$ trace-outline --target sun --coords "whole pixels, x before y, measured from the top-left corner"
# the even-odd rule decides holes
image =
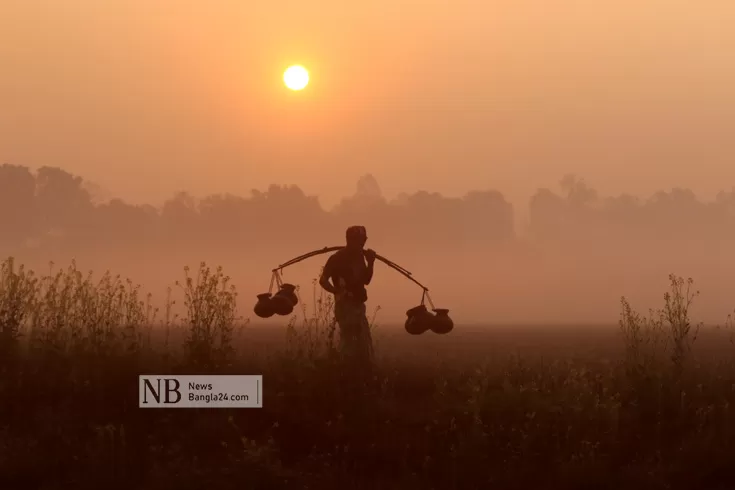
[[[292,65],[284,72],[283,79],[285,84],[289,89],[297,91],[304,89],[309,82],[309,73],[302,65]]]

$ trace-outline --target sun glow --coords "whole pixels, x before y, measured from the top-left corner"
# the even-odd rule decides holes
[[[307,70],[303,66],[295,65],[290,67],[284,72],[283,79],[285,84],[289,89],[297,91],[304,89],[309,82],[309,75]]]

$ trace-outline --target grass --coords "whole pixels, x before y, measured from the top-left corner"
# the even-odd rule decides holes
[[[162,315],[133,283],[107,273],[97,280],[72,266],[39,277],[8,259],[3,263],[0,284],[0,489],[118,488],[380,489],[580,489],[595,488],[700,489],[733,488],[735,481],[735,366],[730,358],[715,359],[696,354],[698,326],[690,319],[690,308],[697,295],[689,281],[673,276],[661,309],[642,316],[623,298],[621,302],[620,337],[622,355],[612,360],[544,356],[497,355],[460,364],[427,355],[421,363],[382,356],[376,374],[364,391],[356,389],[337,357],[331,299],[317,287],[284,328],[285,344],[268,352],[252,352],[243,336],[248,322],[238,315],[237,293],[222,270],[201,265],[193,277],[187,268],[177,288],[184,312],[175,317],[171,289]],[[137,408],[137,376],[141,373],[195,373],[263,374],[265,408],[254,410],[141,410]],[[731,316],[724,327],[735,329]]]

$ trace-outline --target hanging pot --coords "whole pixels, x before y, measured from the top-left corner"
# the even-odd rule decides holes
[[[289,300],[293,307],[298,304],[298,297],[295,292],[296,288],[293,284],[285,283],[281,285],[280,290],[276,293],[275,297],[283,297]]]
[[[268,318],[274,315],[275,312],[272,298],[271,297],[271,293],[265,293],[257,295],[258,300],[254,308],[254,311],[257,316],[261,318]]]
[[[272,301],[274,312],[278,315],[284,316],[292,313],[294,306],[290,298],[284,295],[281,295],[277,294],[273,296]]]
[[[434,309],[436,316],[432,317],[431,322],[431,329],[434,333],[441,334],[446,334],[452,331],[454,324],[452,320],[448,314],[449,309]]]
[[[427,310],[425,305],[420,305],[410,309],[406,312],[407,316],[407,319],[404,325],[405,330],[412,335],[420,335],[430,329],[431,323],[434,318],[434,316]]]

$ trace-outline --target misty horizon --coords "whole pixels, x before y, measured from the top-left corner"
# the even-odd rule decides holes
[[[735,304],[728,287],[735,260],[728,253],[735,239],[735,190],[721,192],[713,201],[702,201],[688,189],[675,189],[640,199],[631,195],[602,196],[584,180],[567,175],[552,189],[538,189],[528,203],[528,222],[518,225],[517,210],[498,190],[476,190],[456,199],[425,191],[385,200],[378,180],[367,174],[357,181],[354,191],[329,211],[298,187],[273,185],[263,191],[253,190],[249,196],[211,195],[198,199],[186,193],[175,194],[160,207],[131,205],[120,200],[95,200],[82,177],[49,166],[34,173],[22,166],[1,165],[0,176],[4,212],[0,218],[5,230],[0,246],[4,256],[12,256],[36,270],[45,271],[50,260],[62,268],[74,258],[82,271],[93,270],[97,276],[106,270],[131,278],[161,301],[167,287],[181,279],[183,265],[195,269],[202,260],[212,267],[223,266],[241,292],[241,314],[251,318],[249,301],[267,288],[271,269],[293,257],[312,250],[343,244],[345,227],[354,224],[367,225],[370,247],[406,268],[429,289],[437,307],[451,309],[458,322],[469,324],[539,323],[615,323],[619,311],[619,296],[627,296],[635,304],[656,308],[672,274],[694,278],[703,295],[696,301],[704,321],[720,324]],[[420,290],[388,268],[379,267],[369,291],[369,309],[380,305],[379,320],[392,324],[401,322],[406,310],[420,300]],[[284,280],[298,284],[308,301],[313,281],[328,256],[320,256],[286,269]]]
[[[730,194],[735,193],[735,184],[724,183],[718,188],[712,188],[710,192],[699,193],[684,185],[677,185],[653,187],[650,192],[632,192],[626,189],[606,194],[598,191],[596,183],[588,180],[582,175],[571,173],[563,173],[556,179],[533,190],[526,198],[515,201],[507,197],[502,188],[491,186],[483,186],[469,187],[462,192],[445,194],[434,188],[417,188],[413,190],[397,190],[393,195],[383,192],[383,185],[369,170],[357,177],[351,186],[344,186],[344,193],[325,202],[319,195],[309,193],[297,182],[272,182],[259,188],[244,188],[239,192],[233,192],[222,189],[206,193],[197,193],[185,188],[178,189],[169,194],[153,200],[136,200],[122,194],[115,193],[82,175],[70,173],[65,169],[55,166],[42,165],[35,167],[14,162],[4,161],[0,165],[27,169],[36,175],[41,168],[56,168],[76,178],[80,178],[84,191],[88,193],[91,201],[96,205],[120,202],[126,205],[149,207],[161,211],[165,204],[178,196],[188,196],[198,203],[212,197],[232,197],[248,199],[255,195],[265,193],[272,188],[292,188],[317,202],[322,211],[331,212],[338,210],[345,200],[361,193],[360,186],[367,181],[369,186],[376,186],[379,197],[389,204],[402,204],[411,196],[426,194],[439,196],[445,199],[461,200],[475,193],[491,192],[496,193],[506,200],[522,218],[526,218],[532,201],[540,193],[550,192],[562,195],[577,183],[590,190],[592,199],[620,198],[633,200],[641,204],[666,194],[679,193],[695,199],[702,204],[724,202],[730,198]],[[525,231],[522,226],[516,231]]]

